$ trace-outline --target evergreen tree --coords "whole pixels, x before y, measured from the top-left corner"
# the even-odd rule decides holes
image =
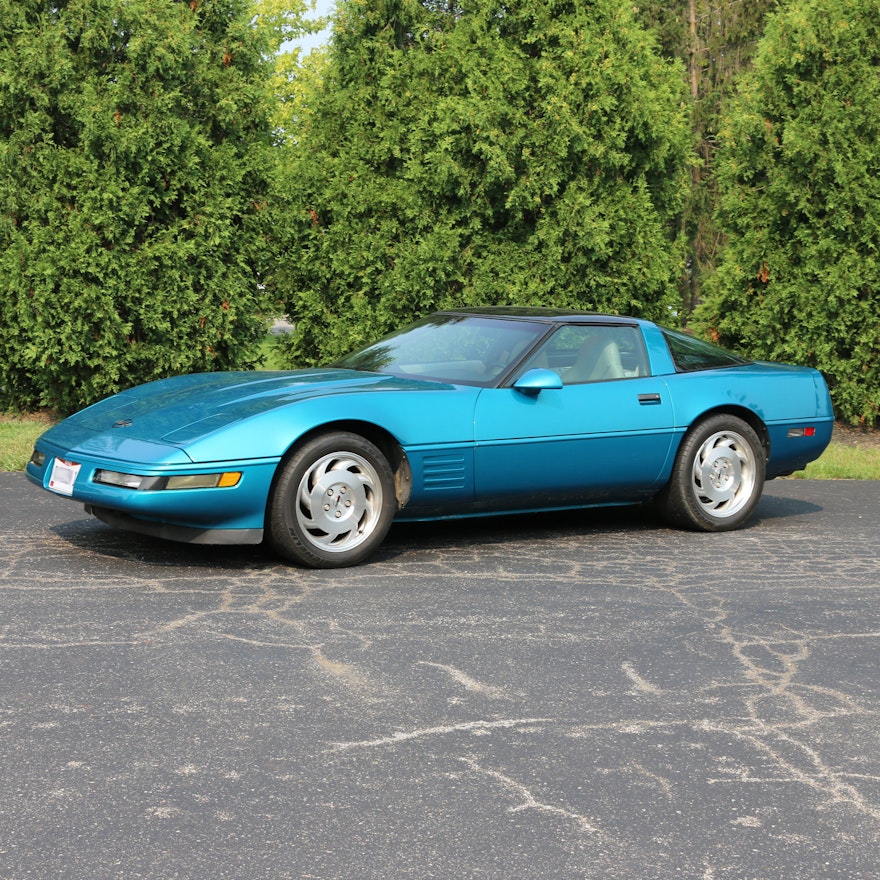
[[[297,132],[288,147],[286,220],[292,223],[281,243],[276,279],[298,328],[292,338],[292,356],[297,363],[321,362],[429,310],[472,304],[535,304],[584,307],[665,318],[676,301],[677,256],[669,234],[670,221],[682,203],[689,138],[682,78],[678,67],[660,58],[652,38],[633,20],[631,7],[620,0],[530,0],[504,5],[488,0],[462,0],[458,3],[405,0],[339,0],[332,41],[320,77],[307,80]]]
[[[725,116],[717,171],[722,194],[722,222],[731,237],[716,278],[696,317],[702,330],[724,344],[745,350],[754,356],[812,364],[826,373],[839,417],[855,422],[874,423],[880,411],[880,87],[880,8],[874,0],[807,0],[771,16],[752,71],[741,82],[737,98]]]
[[[700,301],[703,276],[712,273],[723,248],[724,236],[715,219],[718,198],[714,174],[714,156],[717,140],[720,108],[725,100],[732,95],[739,75],[748,69],[762,33],[766,14],[777,6],[777,0],[666,0],[662,3],[647,3],[639,8],[640,19],[658,34],[664,54],[681,60],[686,69],[686,80],[690,96],[696,160],[692,165],[690,191],[679,222],[686,251],[685,270],[681,279],[682,306],[689,311]]]
[[[268,79],[271,69],[265,32],[253,26],[251,3],[245,0],[0,0],[0,323],[0,407],[50,406],[67,411],[127,386],[172,373],[217,369],[252,362],[265,329],[260,314],[266,303],[259,285],[269,164]]]

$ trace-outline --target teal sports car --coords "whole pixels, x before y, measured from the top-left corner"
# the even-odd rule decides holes
[[[231,372],[179,376],[132,388],[91,406],[52,427],[39,438],[27,470],[28,479],[50,491],[76,500],[109,525],[174,540],[211,544],[268,542],[284,558],[314,568],[360,564],[381,544],[393,520],[423,520],[638,503],[652,499],[671,525],[708,531],[734,530],[750,519],[767,479],[798,471],[821,454],[831,438],[833,413],[826,382],[816,369],[747,360],[688,335],[639,319],[551,309],[502,308],[452,310],[432,315],[325,368],[280,372]]]

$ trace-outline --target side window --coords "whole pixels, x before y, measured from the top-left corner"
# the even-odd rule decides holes
[[[703,340],[675,331],[663,329],[663,333],[678,372],[689,372],[746,365],[750,361]]]
[[[635,327],[599,325],[569,325],[559,328],[525,364],[521,373],[534,368],[546,368],[557,372],[562,378],[565,385],[628,378],[647,375],[647,359],[639,330]]]

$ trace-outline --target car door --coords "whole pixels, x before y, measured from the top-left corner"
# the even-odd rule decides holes
[[[639,327],[610,325],[568,325],[559,329],[518,371],[514,380],[534,369],[552,370],[561,378],[561,387],[527,391],[511,387],[483,389],[475,405],[475,483],[477,503],[486,508],[548,507],[582,503],[608,503],[638,500],[657,488],[672,445],[673,409],[668,388],[661,378],[648,376],[648,361]]]

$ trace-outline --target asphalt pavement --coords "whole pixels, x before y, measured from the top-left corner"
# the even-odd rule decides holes
[[[754,521],[740,532],[710,535],[668,530],[640,508],[395,527],[380,555],[363,567],[326,573],[290,567],[259,548],[189,547],[113,531],[76,506],[6,473],[0,486],[0,878],[322,880],[585,878],[732,880],[875,880],[880,871],[880,482],[776,481],[768,484]]]

